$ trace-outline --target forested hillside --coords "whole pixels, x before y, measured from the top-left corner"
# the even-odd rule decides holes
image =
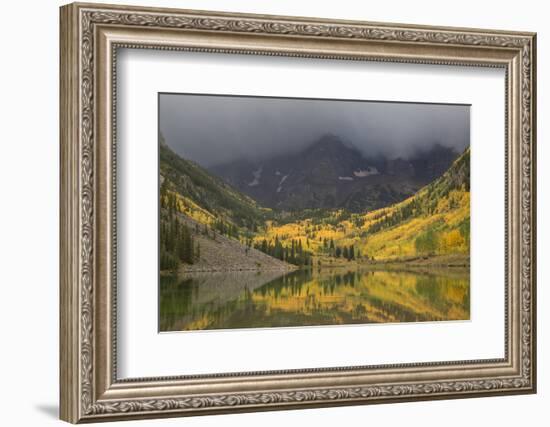
[[[462,264],[469,263],[470,215],[470,149],[466,150],[443,175],[402,202],[369,212],[353,213],[343,209],[313,209],[292,213],[267,209],[194,163],[181,158],[162,143],[160,156],[161,168],[160,202],[161,206],[161,269],[177,269],[182,264],[189,270],[201,269],[197,265],[215,265],[211,254],[218,248],[221,260],[226,259],[228,268],[231,263],[242,265],[244,269],[258,268],[258,261],[249,262],[246,257],[261,252],[281,263],[268,264],[273,268],[282,268],[289,264],[301,267],[309,267],[352,262],[365,263],[434,258],[451,255]],[[235,259],[222,253],[227,249],[246,258]],[[217,236],[222,237],[226,245],[211,246]],[[206,261],[205,245],[209,247],[209,261]]]
[[[263,223],[269,210],[263,209],[251,198],[239,192],[195,163],[182,158],[172,151],[166,144],[161,141],[160,148],[160,162],[161,186],[166,178],[171,185],[166,185],[166,190],[170,187],[182,197],[184,202],[188,201],[196,210],[211,215],[229,222],[238,227],[243,227],[253,230]]]
[[[297,240],[306,248],[319,256],[321,261],[328,261],[331,257],[351,260],[376,261],[416,257],[428,257],[437,255],[458,254],[467,257],[469,253],[470,219],[469,169],[470,153],[469,148],[457,159],[445,174],[404,201],[386,208],[376,210],[363,214],[352,214],[343,210],[326,212],[318,211],[310,212],[311,217],[285,223],[268,221],[265,233],[256,237],[258,241],[279,241],[284,247]]]
[[[213,215],[195,205],[191,206],[188,200],[169,188],[169,182],[165,179],[161,188],[160,231],[160,271],[171,272],[181,271],[190,272],[215,271],[264,270],[290,270],[296,268],[252,247],[249,239],[248,244],[239,237],[243,232],[233,224],[218,219]]]

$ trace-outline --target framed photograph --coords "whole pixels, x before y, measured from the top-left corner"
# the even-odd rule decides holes
[[[535,33],[466,29],[74,3],[61,8],[61,279],[60,348],[61,418],[72,423],[84,422],[527,393],[536,392],[536,332]]]

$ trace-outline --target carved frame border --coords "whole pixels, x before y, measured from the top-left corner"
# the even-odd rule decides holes
[[[61,323],[61,419],[74,422],[274,409],[461,397],[510,393],[532,393],[536,390],[535,287],[535,196],[535,68],[535,34],[343,21],[334,22],[301,18],[278,17],[86,4],[71,4],[61,9],[61,176]],[[147,387],[156,382],[165,384],[179,379],[142,379],[144,393],[140,395],[116,394],[125,384],[116,380],[116,361],[110,360],[110,382],[101,390],[102,381],[97,375],[103,368],[97,334],[98,318],[105,312],[98,309],[97,295],[102,286],[94,275],[98,262],[96,248],[98,221],[105,222],[110,219],[98,217],[97,182],[99,170],[95,156],[97,148],[97,48],[98,28],[103,27],[146,29],[152,31],[181,30],[244,35],[287,37],[297,40],[350,40],[392,43],[408,46],[478,48],[509,53],[514,57],[508,68],[509,78],[517,80],[519,105],[507,105],[507,109],[516,109],[520,118],[517,146],[521,163],[518,180],[520,206],[519,221],[510,225],[517,228],[521,239],[513,244],[518,246],[520,286],[516,294],[520,336],[519,374],[503,376],[483,376],[442,381],[415,381],[400,379],[399,369],[412,364],[384,368],[397,371],[388,383],[347,386],[316,387],[305,381],[303,386],[260,391],[220,392],[165,397],[147,396]],[[195,48],[204,51],[337,58],[341,56],[333,54],[281,51],[257,51],[250,49]],[[460,55],[448,60],[424,60],[413,55],[395,56],[389,60],[413,63],[462,63]],[[425,364],[434,367],[459,365],[468,366],[467,361]],[[469,60],[463,63],[491,66],[499,61]],[[118,47],[145,47],[130,40]],[[153,48],[178,49],[174,46],[158,43]],[[116,126],[115,108],[111,108],[110,121]],[[366,60],[344,53],[341,58]],[[106,326],[109,334],[117,326],[113,323]],[[372,57],[368,60],[388,60],[384,56]],[[116,391],[111,397],[107,392],[109,388]],[[116,44],[112,56],[116,62]],[[117,78],[113,75],[111,91]],[[347,369],[334,367],[333,372]]]

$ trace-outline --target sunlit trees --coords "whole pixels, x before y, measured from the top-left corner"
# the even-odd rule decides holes
[[[454,229],[443,235],[442,240],[442,249],[446,252],[453,252],[458,249],[464,246],[465,242],[464,238],[458,229]]]
[[[431,255],[435,254],[438,248],[438,239],[436,233],[432,230],[430,230],[421,234],[415,239],[415,248],[418,254],[427,254]]]

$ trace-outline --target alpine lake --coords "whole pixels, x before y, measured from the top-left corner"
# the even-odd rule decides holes
[[[297,270],[289,272],[269,271],[210,272],[160,276],[160,311],[159,326],[161,332],[176,331],[331,325],[466,320],[470,320],[470,279],[469,268],[453,267],[431,269],[426,271],[416,269],[400,270],[371,267],[327,268]]]

